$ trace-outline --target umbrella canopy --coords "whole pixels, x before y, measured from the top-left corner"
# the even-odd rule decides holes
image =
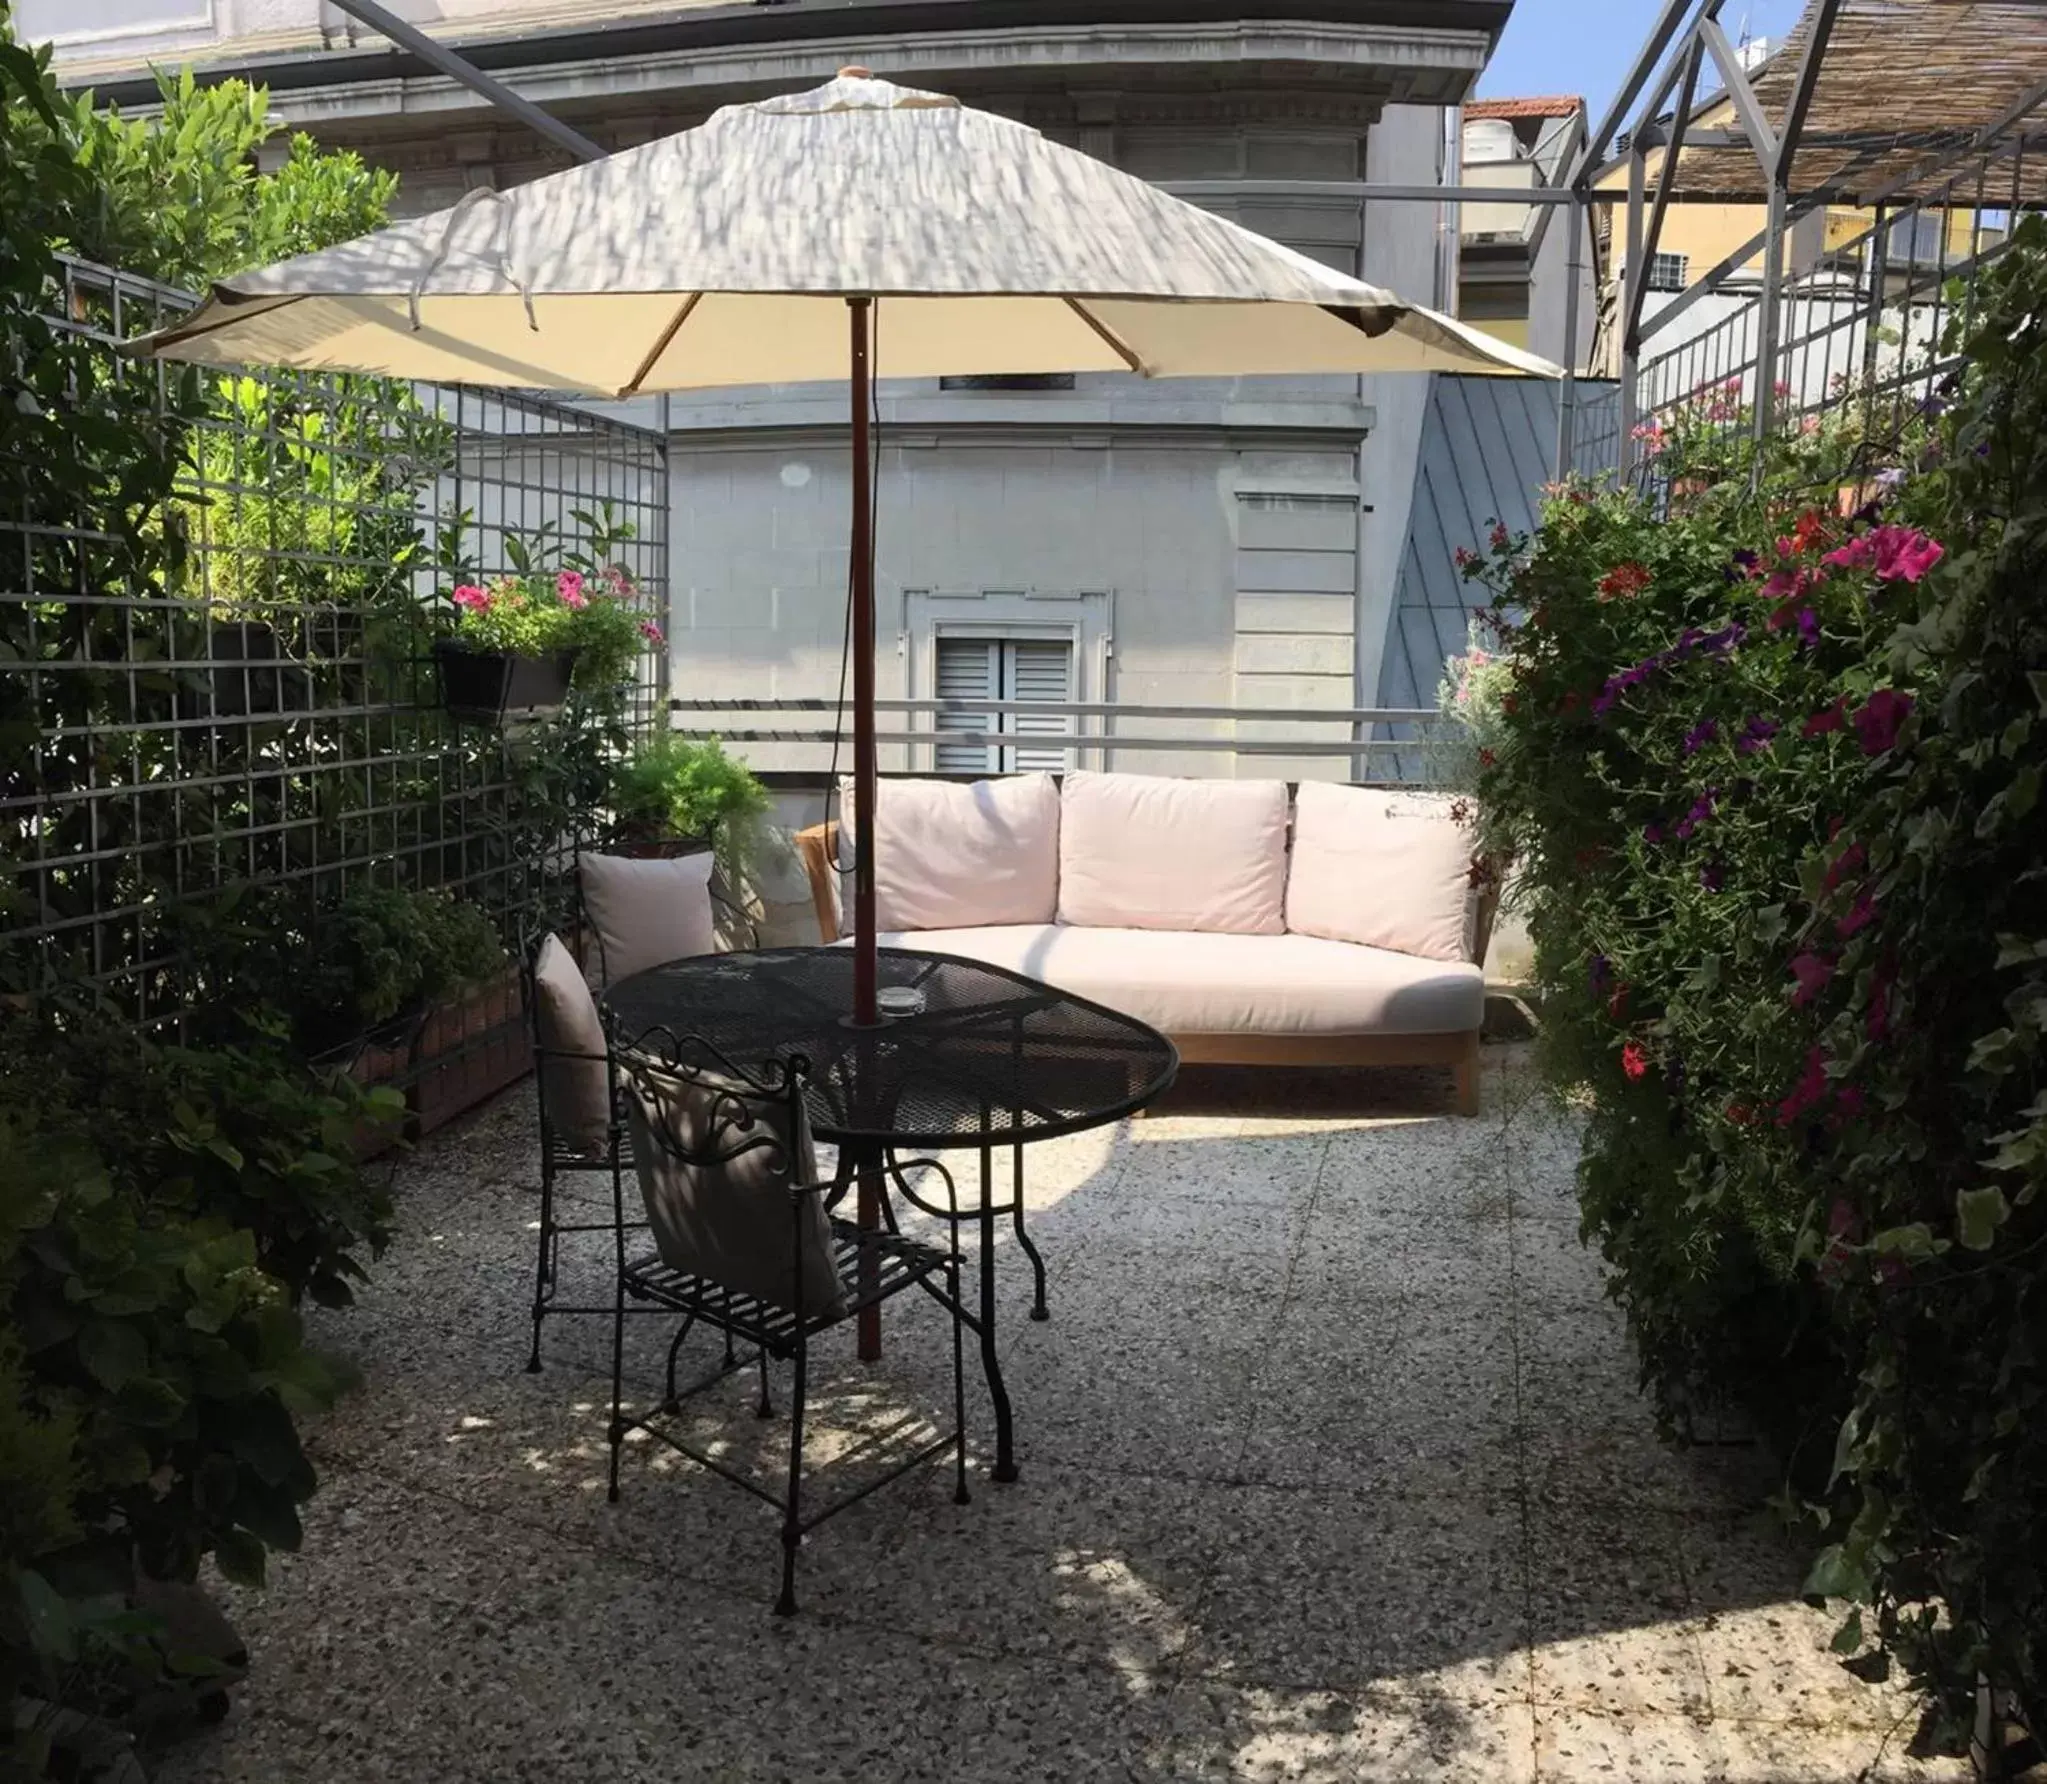
[[[845,296],[881,298],[872,371],[879,377],[1101,371],[1166,376],[1442,371],[1555,375],[1548,363],[1249,232],[1016,122],[851,71],[811,92],[722,109],[701,127],[501,193],[476,191],[450,209],[220,282],[197,312],[137,344],[149,352],[215,365],[263,364],[620,396],[726,385],[843,379],[847,371]]]
[[[851,639],[855,746],[855,1021],[876,1021],[873,810],[876,781],[869,395],[873,377],[1100,371],[1179,376],[1439,371],[1555,375],[1556,367],[1249,232],[1017,123],[851,69],[811,92],[722,109],[701,127],[502,193],[477,191],[445,211],[221,282],[190,317],[132,344],[138,352],[220,366],[260,365],[613,395],[849,377],[853,450]]]

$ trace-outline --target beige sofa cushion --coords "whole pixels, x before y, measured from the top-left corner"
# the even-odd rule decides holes
[[[665,961],[717,951],[709,888],[715,857],[709,851],[677,859],[644,859],[585,853],[577,859],[582,901],[595,935],[599,985],[607,985]]]
[[[1169,1034],[1254,1034],[1307,1037],[1370,1034],[1431,1034],[1476,1031],[1484,1014],[1484,980],[1478,967],[1292,934],[1265,936],[1052,925],[1023,925],[880,935],[879,942],[972,958],[1005,967],[1136,1017]]]
[[[1469,877],[1475,841],[1468,827],[1451,818],[1449,800],[1403,792],[1303,783],[1298,790],[1285,911],[1287,929],[1301,935],[1382,948],[1430,960],[1466,963],[1474,950],[1477,895]]]
[[[1060,825],[1058,915],[1063,923],[1096,927],[1266,935],[1283,933],[1288,791],[1280,781],[1195,780],[1075,771],[1065,777]]]
[[[585,978],[570,952],[554,934],[546,935],[534,957],[533,974],[535,1032],[543,1057],[541,1064],[542,1094],[548,1125],[559,1143],[582,1153],[605,1154],[609,1143],[610,1103],[606,1040],[597,1008]]]
[[[877,927],[906,930],[1052,921],[1058,901],[1060,802],[1057,785],[1048,773],[1030,773],[967,784],[932,780],[892,779],[881,782],[874,812]],[[855,814],[850,781],[842,784],[841,858],[850,867]]]

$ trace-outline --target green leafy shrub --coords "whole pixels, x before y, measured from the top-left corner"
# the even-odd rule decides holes
[[[1600,1242],[1666,1415],[1681,1428],[1709,1401],[1746,1405],[1788,1459],[1786,1508],[1807,1518],[1818,1549],[1808,1589],[1850,1602],[1838,1648],[1875,1647],[1958,1699],[1982,1672],[2039,1708],[2047,1691],[2047,1344],[2047,1090],[2047,832],[2038,803],[2047,742],[2047,229],[2030,220],[1979,289],[1973,330],[1946,343],[1964,368],[1901,436],[1881,443],[1856,424],[1815,431],[1757,459],[1712,432],[1657,440],[1657,493],[1558,490],[1535,540],[1505,541],[1470,568],[1490,583],[1512,686],[1479,794],[1516,858],[1544,996],[1546,1070],[1591,1104],[1580,1186],[1587,1234]]]
[[[617,766],[609,798],[622,832],[631,839],[716,837],[722,828],[742,825],[766,812],[770,801],[766,790],[745,763],[727,753],[717,738],[689,741],[664,732]]]
[[[243,884],[228,888],[212,905],[183,912],[178,926],[184,949],[195,962],[205,1007],[201,1026],[212,1038],[263,1035],[289,1042],[304,1057],[319,1058],[395,1023],[419,1017],[430,1007],[485,981],[503,969],[507,957],[497,931],[480,906],[442,891],[362,884],[331,902],[315,898],[305,885]]]

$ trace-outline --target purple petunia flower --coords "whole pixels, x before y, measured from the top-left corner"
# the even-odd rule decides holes
[[[1725,869],[1723,864],[1717,861],[1709,861],[1701,866],[1700,877],[1702,886],[1709,892],[1718,892],[1723,889],[1725,881]]]
[[[1804,608],[1799,610],[1795,617],[1795,623],[1804,648],[1816,648],[1820,641],[1820,627],[1814,611],[1810,608]]]
[[[1690,756],[1715,739],[1718,729],[1717,722],[1710,717],[1701,721],[1690,730],[1683,739],[1682,749],[1684,755]]]
[[[1588,971],[1590,986],[1595,991],[1603,989],[1610,980],[1610,964],[1604,953],[1594,953],[1590,958]]]
[[[1689,839],[1702,824],[1710,820],[1714,813],[1720,790],[1715,786],[1705,791],[1675,828],[1673,834],[1679,840]]]
[[[1643,833],[1644,841],[1652,845],[1661,844],[1664,840],[1664,831],[1660,824],[1652,822],[1645,827]]]
[[[1751,717],[1747,722],[1736,744],[1737,751],[1745,755],[1753,755],[1761,752],[1780,728],[1777,722],[1761,717]]]

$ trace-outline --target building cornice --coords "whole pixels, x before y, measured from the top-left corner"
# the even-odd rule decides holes
[[[826,78],[846,59],[868,60],[896,79],[998,77],[1032,69],[1071,76],[1083,70],[1268,62],[1379,72],[1417,90],[1393,96],[1422,103],[1451,103],[1468,92],[1510,10],[1510,0],[1314,0],[1312,6],[1240,0],[898,0],[802,0],[788,5],[724,7],[508,36],[448,35],[449,46],[539,104],[651,91],[703,94],[708,105],[736,92],[787,87]],[[375,112],[411,113],[473,108],[475,97],[396,48],[346,48],[191,59],[202,81],[241,78],[267,85],[277,114],[296,124]],[[147,70],[101,67],[59,74],[69,86],[91,86],[104,101],[145,110],[157,96]]]

